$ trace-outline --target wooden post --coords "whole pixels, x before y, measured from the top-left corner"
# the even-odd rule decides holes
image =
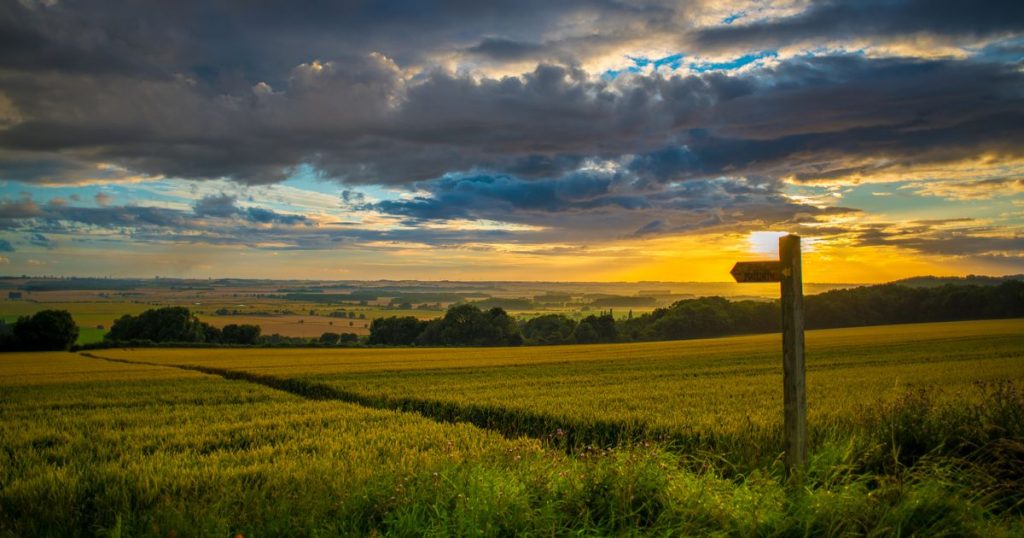
[[[785,463],[787,472],[790,476],[802,474],[807,458],[807,428],[806,415],[804,318],[802,284],[800,236],[788,235],[779,238],[779,249],[782,275],[781,282],[781,297],[783,340],[783,379],[785,450]]]
[[[779,239],[779,260],[737,262],[730,272],[737,282],[780,282],[783,338],[783,387],[784,409],[785,463],[787,475],[798,480],[802,476],[807,457],[807,439],[804,343],[804,320],[800,236],[790,234]]]

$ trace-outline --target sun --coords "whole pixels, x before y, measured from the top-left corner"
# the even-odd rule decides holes
[[[778,242],[779,238],[789,234],[788,232],[780,231],[757,231],[750,232],[747,239],[748,243],[748,251],[752,253],[769,255],[778,257]]]

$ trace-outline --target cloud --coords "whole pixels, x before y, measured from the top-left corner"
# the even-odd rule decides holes
[[[916,181],[901,188],[913,191],[919,195],[935,196],[953,200],[982,200],[1016,195],[1024,192],[1024,178],[1014,177],[1001,177],[999,178],[978,180],[974,181],[967,180],[953,181]]]
[[[806,9],[791,16],[765,19],[745,24],[737,23],[701,29],[695,34],[695,44],[702,49],[735,48],[739,45],[754,49],[776,48],[797,43],[820,41],[828,42],[885,38],[903,38],[907,36],[922,35],[971,40],[995,36],[999,37],[1024,30],[1024,7],[1018,2],[995,0],[970,1],[960,0],[944,2],[939,6],[928,0],[826,0],[807,4]]]
[[[874,246],[895,246],[928,254],[960,256],[995,255],[1011,256],[1019,259],[1024,257],[1024,236],[1016,235],[990,235],[992,230],[951,229],[947,230],[881,230],[877,229],[864,232],[858,235],[858,244]]]
[[[1007,226],[972,217],[960,217],[912,220],[897,222],[881,222],[869,215],[858,215],[855,219],[841,218],[834,226],[811,223],[801,226],[799,231],[804,235],[818,238],[825,244],[844,244],[856,247],[893,247],[930,256],[969,258],[977,260],[998,258],[1006,262],[1014,260],[1018,263],[1024,262],[1024,235],[1019,226]]]
[[[527,235],[522,241],[550,241],[568,235],[580,241],[595,241],[626,237],[641,237],[694,231],[712,228],[743,230],[775,223],[816,221],[820,217],[856,212],[852,209],[839,207],[816,207],[795,202],[783,195],[780,182],[747,178],[725,178],[653,183],[621,166],[607,165],[566,174],[556,179],[532,180],[494,174],[452,175],[438,180],[416,183],[416,196],[365,204],[361,209],[406,218],[410,225],[457,220],[480,220],[536,226],[546,231]]]
[[[613,206],[623,208],[637,208],[647,206],[643,199],[612,194],[610,190],[615,179],[611,176],[580,173],[555,180],[525,181],[507,176],[482,175],[446,177],[440,180],[418,184],[419,188],[430,191],[430,196],[419,196],[409,200],[392,200],[371,204],[367,208],[390,214],[406,216],[416,219],[446,220],[460,218],[493,218],[498,215],[509,217],[521,212],[564,212]]]
[[[964,201],[1019,196],[1024,147],[1024,71],[1020,70],[1021,7],[1014,3],[842,2],[703,2],[503,1],[492,3],[441,2],[426,11],[416,2],[358,3],[315,2],[303,8],[269,3],[240,8],[229,2],[88,1],[73,3],[5,3],[0,17],[0,179],[29,187],[123,182],[231,179],[208,183],[171,202],[162,194],[147,205],[117,205],[107,191],[94,193],[89,207],[70,202],[37,204],[29,198],[0,200],[0,228],[29,234],[119,237],[119,241],[242,244],[258,248],[331,249],[352,243],[454,245],[481,248],[496,240],[534,247],[570,238],[579,244],[705,231],[742,231],[774,225],[833,227],[842,238],[932,252],[967,250],[966,242],[938,224],[869,227],[838,201],[792,195],[792,190],[871,182],[900,182],[902,193]],[[338,184],[324,207],[307,208],[241,194],[297,176]],[[1015,245],[1013,220],[987,229],[957,225],[990,256]],[[109,187],[122,200],[141,199],[121,187]]]
[[[11,243],[6,240],[0,239],[0,252],[14,252],[15,250]]]
[[[533,57],[546,48],[543,45],[518,41],[510,39],[497,37],[487,37],[475,45],[466,49],[467,53],[483,56],[491,59],[506,60],[518,60]]]
[[[632,235],[639,237],[664,232],[666,228],[666,223],[661,220],[653,220],[636,230]]]
[[[282,89],[214,96],[184,80],[128,82],[111,90],[85,91],[73,80],[27,81],[24,92],[12,94],[28,119],[0,133],[0,148],[49,159],[53,166],[24,166],[15,176],[24,181],[50,182],[64,170],[95,169],[98,163],[115,163],[129,177],[229,178],[249,184],[280,182],[301,165],[311,166],[321,178],[352,183],[406,185],[451,173],[483,169],[530,178],[553,178],[570,171],[585,160],[637,158],[633,169],[654,181],[708,177],[723,173],[825,180],[896,167],[974,157],[981,153],[1020,158],[1024,131],[1024,107],[1019,96],[1024,74],[1010,66],[949,60],[878,59],[850,56],[796,58],[737,74],[645,75],[606,80],[567,65],[541,65],[520,77],[485,78],[434,71],[409,79],[393,61],[379,54],[300,64]],[[167,113],[143,118],[121,109],[124,102]],[[63,104],[52,110],[41,105],[43,97]],[[71,178],[88,175],[76,170]]]
[[[229,195],[223,194],[212,196],[208,196],[198,200],[192,209],[197,216],[204,217],[228,218],[237,215],[238,209],[235,205],[236,198]]]
[[[28,198],[24,198],[16,201],[4,201],[0,202],[0,221],[7,220],[31,218],[42,215],[42,210],[35,202]]]
[[[49,249],[53,249],[57,247],[54,242],[44,235],[40,233],[31,233],[28,238],[28,243],[32,245],[41,247]]]
[[[199,217],[210,217],[222,219],[237,218],[253,223],[262,224],[276,224],[291,225],[304,224],[309,225],[313,222],[305,215],[284,214],[260,207],[248,207],[242,208],[237,206],[235,197],[223,193],[218,195],[204,197],[197,201],[193,208],[194,214]]]

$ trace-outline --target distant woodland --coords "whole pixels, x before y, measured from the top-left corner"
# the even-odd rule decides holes
[[[671,340],[778,331],[782,325],[779,301],[732,301],[719,297],[705,297],[679,301],[668,307],[638,316],[617,317],[611,310],[576,321],[562,314],[549,314],[513,323],[502,309],[497,307],[484,311],[473,305],[459,305],[451,308],[443,318],[426,322],[410,317],[391,317],[374,320],[368,343],[379,345],[488,345],[555,344]],[[805,297],[806,327],[812,329],[924,322],[1024,317],[1024,281],[1010,280],[997,285],[943,285],[935,287],[912,287],[896,284],[879,285],[832,291]]]
[[[159,345],[241,346],[502,346],[629,342],[685,339],[780,331],[781,317],[779,301],[729,300],[718,296],[682,300],[640,315],[610,309],[578,319],[555,313],[524,319],[516,319],[503,308],[484,301],[456,303],[440,318],[425,321],[411,316],[382,317],[372,321],[369,337],[329,332],[313,339],[262,334],[257,325],[228,325],[219,329],[202,322],[185,307],[154,308],[137,315],[126,315],[116,321],[100,343],[91,347]],[[897,283],[836,290],[805,297],[806,328],[815,329],[909,323],[1024,317],[1024,280],[1008,280],[980,285],[944,284],[929,286],[908,286]],[[7,350],[69,349],[79,332],[67,312],[48,310],[0,327],[0,348]]]

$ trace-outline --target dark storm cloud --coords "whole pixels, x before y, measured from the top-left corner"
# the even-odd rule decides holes
[[[130,73],[156,77],[187,71],[203,82],[228,87],[262,80],[274,83],[284,83],[291,68],[319,57],[334,57],[338,51],[361,53],[379,51],[405,64],[422,62],[425,55],[440,51],[465,49],[478,44],[483,36],[506,36],[510,39],[531,39],[558,26],[565,17],[588,15],[613,21],[645,21],[653,23],[676,9],[599,0],[593,1],[500,0],[488,2],[461,0],[425,3],[416,0],[370,1],[237,2],[201,0],[163,1],[92,1],[43,3],[7,1],[0,5],[0,66],[37,71],[49,70]]]
[[[501,60],[518,60],[533,57],[546,49],[543,45],[518,41],[504,38],[488,37],[477,44],[465,50],[469,53]]]
[[[572,67],[543,65],[522,77],[477,80],[434,71],[414,83],[402,80],[396,66],[381,56],[296,67],[288,86],[279,90],[255,88],[246,97],[204,96],[184,81],[147,83],[141,95],[130,85],[83,99],[73,85],[56,83],[42,90],[47,102],[63,103],[57,110],[45,109],[36,92],[13,95],[12,99],[38,115],[0,133],[0,145],[25,152],[40,151],[82,161],[113,162],[139,174],[202,178],[229,177],[248,184],[281,181],[302,163],[312,164],[322,177],[355,183],[406,184],[479,168],[530,178],[557,178],[589,158],[617,159],[634,154],[633,171],[657,182],[727,173],[826,178],[855,172],[879,155],[892,167],[970,157],[980,152],[1021,156],[1024,136],[1024,74],[1012,66],[957,61],[875,60],[852,56],[791,59],[771,68],[733,76],[718,74],[630,77],[612,81],[595,79]],[[154,110],[144,117],[123,109],[122,103],[142,100],[137,108]],[[37,179],[53,182],[53,171],[41,170]],[[18,173],[23,180],[32,173],[30,167]]]
[[[9,241],[0,239],[0,252],[14,252],[15,250],[11,243]]]
[[[837,40],[903,37],[921,34],[953,38],[977,38],[1015,33],[1024,29],[1024,3],[1011,0],[950,0],[939,2],[932,0],[824,0],[810,3],[804,11],[789,17],[769,19],[748,24],[734,24],[705,29],[696,33],[695,42],[701,48],[733,48],[743,46],[757,49],[778,47],[810,40],[828,41]]]

